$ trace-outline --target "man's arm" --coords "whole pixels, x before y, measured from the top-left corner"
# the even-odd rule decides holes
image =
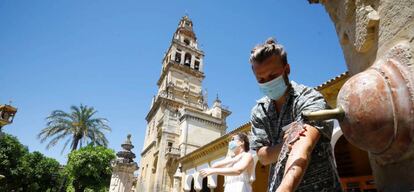
[[[310,160],[313,149],[315,145],[318,141],[320,136],[318,129],[305,123],[305,128],[304,137],[302,137],[292,145],[292,148],[285,167],[283,180],[277,190],[279,192],[294,191],[299,184],[305,172]]]
[[[270,146],[264,146],[260,148],[257,150],[257,154],[258,158],[261,163],[261,164],[266,165],[276,162],[278,159],[279,154],[281,150],[282,145],[280,144],[276,144],[278,145]]]
[[[288,147],[290,151],[292,147],[295,142],[301,138],[299,137],[303,137],[305,136],[304,132],[307,130],[304,127],[300,132],[296,133],[295,132],[291,133],[290,129],[286,130],[283,136],[283,142],[274,146],[266,146],[262,147],[257,150],[257,155],[259,159],[259,160],[263,165],[267,165],[272,163],[277,162],[280,152],[282,148],[283,144],[288,137],[289,133],[290,134],[299,134],[294,136],[293,140],[289,140]]]
[[[269,137],[271,136],[266,132],[265,123],[264,124],[262,120],[263,119],[263,115],[260,111],[260,104],[258,104],[252,109],[251,116],[250,121],[251,119],[251,140],[250,147],[251,149],[256,151],[260,162],[264,165],[266,165],[276,161],[279,153],[281,149],[281,145],[271,146],[270,147],[271,143]]]

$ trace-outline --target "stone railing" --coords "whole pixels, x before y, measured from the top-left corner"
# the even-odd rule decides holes
[[[166,155],[172,155],[176,156],[175,155],[179,156],[180,154],[180,148],[171,147],[167,147],[166,150]]]

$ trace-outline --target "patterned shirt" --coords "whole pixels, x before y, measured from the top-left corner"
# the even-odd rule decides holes
[[[279,144],[283,141],[282,132],[283,127],[295,121],[300,122],[304,121],[301,114],[305,111],[315,111],[328,108],[328,106],[320,93],[313,89],[296,83],[292,81],[287,100],[278,113],[270,98],[266,96],[259,100],[252,110],[251,116],[252,134],[251,149],[256,150],[263,146],[271,146]],[[311,154],[310,162],[300,183],[295,191],[330,191],[342,191],[339,181],[339,178],[334,163],[330,142],[333,126],[333,121],[325,121],[321,122],[303,122],[318,129],[321,135]],[[276,169],[276,162],[271,165],[269,177],[268,192],[274,192],[281,183],[283,177],[285,166],[288,156],[281,153],[278,160],[278,165]]]

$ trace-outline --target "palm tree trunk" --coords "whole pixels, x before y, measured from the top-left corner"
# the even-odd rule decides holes
[[[76,150],[79,143],[79,139],[80,141],[79,137],[75,136],[74,135],[73,141],[74,139],[71,151],[75,151]]]
[[[71,152],[76,150],[80,139],[75,135],[73,137],[73,143],[72,147]],[[63,192],[65,190],[64,188],[66,187],[64,187],[66,183],[68,178],[66,177],[68,176],[65,176],[61,185],[59,188],[59,192]],[[74,189],[75,187],[75,192],[82,192],[85,190],[83,189],[77,189],[75,186]]]

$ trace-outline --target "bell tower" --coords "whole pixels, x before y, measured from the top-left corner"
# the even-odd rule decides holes
[[[207,93],[203,90],[202,83],[205,77],[203,69],[204,65],[204,52],[199,48],[196,36],[193,30],[193,23],[188,16],[182,17],[174,34],[169,47],[162,60],[161,74],[157,82],[158,90],[152,101],[150,109],[146,117],[147,125],[143,149],[141,153],[141,163],[140,161],[141,173],[137,182],[138,191],[172,191],[173,185],[173,176],[177,169],[179,164],[178,159],[225,134],[227,126],[226,119],[231,113],[228,109],[222,106],[220,101],[217,98],[212,108],[209,108],[207,102]]]
[[[203,65],[203,61],[204,55],[203,51],[199,49],[196,36],[193,30],[193,22],[185,15],[180,21],[178,27],[173,36],[170,47],[164,56],[161,74],[157,84],[159,88],[158,91],[158,95],[165,96],[184,103],[201,110],[205,107],[205,101],[202,89],[202,82],[204,78]]]

